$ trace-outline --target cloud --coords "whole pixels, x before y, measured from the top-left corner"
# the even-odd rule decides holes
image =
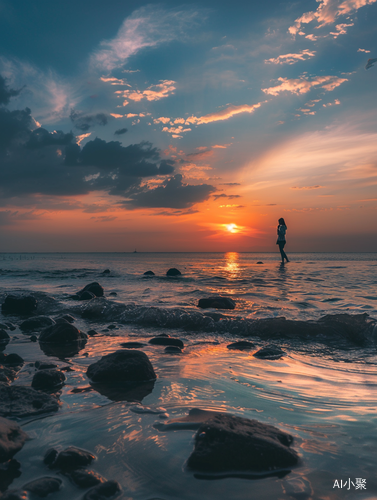
[[[332,91],[337,87],[348,80],[344,78],[340,78],[335,76],[327,76],[319,77],[319,76],[309,80],[303,77],[296,79],[278,78],[280,85],[263,89],[261,90],[267,94],[276,96],[283,92],[290,92],[297,95],[304,94],[310,91],[314,87],[320,87],[328,91]]]
[[[124,65],[130,56],[134,55],[140,50],[148,47],[155,48],[162,44],[171,42],[174,40],[184,41],[188,38],[187,33],[194,31],[201,26],[206,18],[207,11],[203,9],[184,9],[186,10],[172,9],[169,10],[151,5],[148,5],[133,12],[132,15],[125,19],[115,38],[101,43],[101,48],[92,54],[91,60],[91,64],[95,67],[102,70],[111,71]]]
[[[324,188],[324,186],[319,185],[316,185],[312,186],[294,186],[289,189],[298,190],[313,190],[317,189]]]
[[[369,58],[371,59],[368,59],[367,64],[365,67],[366,71],[367,70],[374,66],[375,65],[373,64],[377,62],[377,58],[372,58],[374,59]]]
[[[161,186],[150,189],[145,189],[131,195],[129,199],[125,203],[126,207],[138,208],[138,207],[161,208],[169,208],[182,209],[189,208],[198,203],[205,201],[216,189],[215,187],[207,184],[193,185],[184,184],[182,181],[182,175],[178,174],[166,180]]]
[[[125,134],[128,130],[127,128],[121,128],[123,129],[119,129],[114,132],[115,135],[121,135]]]
[[[104,113],[99,113],[92,115],[87,115],[82,112],[76,111],[72,109],[70,115],[71,120],[74,124],[76,128],[82,131],[86,132],[90,128],[97,125],[105,126],[108,122],[108,116]]]
[[[364,49],[363,48],[359,48],[357,52],[371,53],[370,52],[372,51]]]
[[[335,32],[330,32],[331,36],[332,34],[334,38],[336,38],[340,35],[343,35],[347,33],[346,27],[354,26],[354,23],[347,24],[343,23],[344,24],[339,24],[335,27],[337,31]]]
[[[309,59],[315,56],[316,51],[312,51],[308,49],[305,49],[298,53],[291,53],[279,55],[277,58],[273,58],[263,61],[268,64],[287,64],[292,65],[299,61],[304,61]]]
[[[223,194],[219,194],[212,197],[216,200],[218,200],[220,198],[234,199],[242,197],[239,195],[229,195]]]
[[[3,152],[4,154],[12,143],[29,139],[29,136],[34,123],[31,116],[31,111],[30,109],[10,111],[4,108],[0,108],[0,159]]]
[[[238,114],[243,113],[252,113],[263,104],[262,102],[257,104],[249,105],[245,104],[237,106],[233,105],[229,106],[223,110],[205,115],[201,117],[197,117],[193,116],[187,118],[186,123],[201,124],[209,123],[219,121],[226,120]]]
[[[83,141],[92,134],[91,133],[91,132],[87,133],[86,133],[76,136],[76,143],[80,146]]]
[[[153,121],[155,124],[160,123],[166,124],[170,122],[171,120],[170,118],[166,117],[160,117],[153,120]],[[183,122],[185,121],[183,118]]]
[[[159,84],[152,85],[143,91],[136,90],[132,90],[116,91],[117,96],[125,99],[123,105],[128,104],[129,100],[133,101],[138,102],[144,99],[148,101],[157,101],[163,98],[167,97],[175,91],[175,82],[171,80],[161,80]]]
[[[66,146],[70,144],[74,141],[75,137],[72,132],[68,133],[64,133],[61,131],[56,131],[49,133],[45,128],[39,128],[30,133],[29,140],[25,143],[25,147],[31,149],[38,149],[43,148],[47,146]]]
[[[340,105],[341,103],[339,99],[336,99],[332,102],[331,102],[323,104],[323,107],[330,107],[336,105]]]
[[[7,85],[5,80],[0,74],[0,105],[8,104],[11,98],[19,95],[22,89],[17,90],[11,89],[9,89],[8,85]]]

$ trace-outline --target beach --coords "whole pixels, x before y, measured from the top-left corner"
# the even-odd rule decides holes
[[[86,450],[96,457],[89,467],[107,481],[116,481],[121,489],[114,498],[142,500],[231,499],[371,499],[377,497],[377,480],[375,476],[376,406],[377,385],[375,344],[377,311],[376,279],[377,253],[290,254],[291,262],[281,267],[277,254],[227,253],[147,253],[107,254],[0,254],[0,297],[2,305],[8,295],[35,297],[37,307],[28,317],[45,316],[54,320],[69,315],[75,327],[83,333],[93,332],[76,349],[69,351],[54,343],[39,342],[43,328],[19,329],[26,316],[2,311],[0,321],[10,339],[3,347],[3,355],[17,354],[24,360],[11,386],[30,386],[40,363],[52,363],[65,374],[64,385],[50,392],[60,404],[56,411],[10,418],[17,421],[30,438],[13,457],[21,466],[7,489],[16,491],[37,478],[48,476],[61,479],[61,488],[49,495],[51,499],[82,498],[91,488],[79,488],[62,470],[49,468],[43,459],[50,448],[60,451],[72,446]],[[224,413],[270,425],[292,436],[291,448],[298,454],[298,463],[292,467],[272,468],[262,471],[238,470],[204,473],[188,467],[187,462],[194,448],[195,427],[170,422],[185,417],[194,409]],[[154,368],[156,379],[138,391],[129,391],[117,384],[104,388],[93,383],[86,373],[89,366],[112,352],[127,349],[126,342],[138,342]],[[198,300],[219,295],[235,301],[235,309],[198,308]],[[104,296],[77,301],[74,294],[94,281],[103,286]],[[182,352],[166,352],[166,345],[151,344],[149,340],[163,334],[183,342]],[[271,344],[283,353],[266,360],[253,355]],[[248,350],[228,349],[229,345],[238,340],[254,344]],[[181,275],[165,276],[169,268],[177,268]]]

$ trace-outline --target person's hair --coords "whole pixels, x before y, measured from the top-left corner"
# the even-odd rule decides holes
[[[285,225],[286,227],[286,224],[284,220],[284,218],[280,218],[278,221],[280,225]]]

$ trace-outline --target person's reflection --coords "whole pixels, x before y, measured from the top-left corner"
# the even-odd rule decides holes
[[[278,281],[277,279],[278,292],[280,292],[282,296],[285,300],[288,294],[287,275],[287,269],[283,262],[278,265],[277,269]]]

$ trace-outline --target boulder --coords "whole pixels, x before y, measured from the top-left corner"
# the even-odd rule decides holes
[[[9,337],[10,338],[8,334],[4,329],[0,329],[0,342],[9,341]]]
[[[0,365],[0,382],[7,383],[5,384],[10,384],[15,378],[17,374],[17,373],[14,369]]]
[[[105,269],[102,273],[103,274],[110,274],[111,271],[109,269]]]
[[[261,359],[273,360],[278,359],[284,356],[286,353],[279,347],[271,344],[264,347],[259,350],[255,353],[254,352],[253,356]]]
[[[178,269],[174,268],[170,268],[167,272],[166,275],[169,276],[178,276],[182,274]]]
[[[43,477],[38,479],[37,479],[28,483],[23,486],[23,490],[27,491],[37,496],[41,497],[45,497],[51,493],[59,491],[62,485],[62,480],[58,478],[52,477]]]
[[[198,305],[198,307],[203,308],[207,308],[228,309],[234,309],[236,304],[235,303],[231,298],[225,297],[216,296],[216,297],[203,298],[199,300]]]
[[[66,321],[71,324],[75,322],[75,318],[72,316],[68,314],[64,315],[55,319],[56,322],[60,321],[62,319]]]
[[[298,458],[297,452],[289,447],[293,441],[293,437],[268,424],[231,415],[220,414],[200,424],[195,436],[195,447],[187,462],[189,468],[203,472],[248,471],[265,471],[278,468],[286,468],[297,464]]]
[[[61,388],[64,383],[65,379],[64,373],[59,370],[53,369],[42,369],[35,374],[32,380],[32,384],[31,384],[34,389],[50,391],[56,390]]]
[[[36,369],[41,370],[47,370],[52,369],[57,367],[57,365],[53,363],[50,363],[42,361],[36,361],[34,365]]]
[[[12,386],[7,386],[0,383],[0,416],[9,417],[21,417],[38,415],[44,413],[57,411],[59,408],[59,403],[56,398],[43,392],[30,387],[14,385]]]
[[[65,343],[53,342],[49,343],[45,342],[41,342],[40,345],[41,350],[48,356],[53,356],[63,360],[74,356],[80,352],[85,346],[87,341],[86,338],[78,341]]]
[[[27,435],[16,422],[0,417],[0,462],[4,462],[9,460],[22,448],[25,442],[28,437]]]
[[[96,297],[96,295],[92,292],[86,290],[79,294],[79,300],[90,300]]]
[[[97,282],[92,282],[84,287],[81,291],[78,292],[78,295],[81,295],[82,293],[87,291],[93,293],[96,297],[100,297],[104,296],[104,290],[102,286]]]
[[[45,456],[44,462],[49,465],[50,468],[59,469],[65,471],[69,471],[79,469],[80,467],[84,467],[92,463],[92,461],[96,459],[95,455],[94,455],[86,450],[74,447],[69,447],[59,453],[56,453],[56,450],[48,450]],[[53,453],[55,451],[55,459],[52,461]]]
[[[58,323],[47,328],[43,330],[39,338],[39,342],[54,343],[70,343],[87,339],[87,335],[79,330],[73,325],[69,323]]]
[[[227,345],[228,350],[229,349],[240,350],[246,350],[254,348],[254,344],[252,342],[246,341],[238,341]]]
[[[165,353],[176,354],[182,353],[182,351],[180,347],[174,346],[167,346],[164,350]]]
[[[12,367],[21,366],[25,363],[22,357],[15,353],[6,354],[0,353],[0,363],[5,366],[10,366]]]
[[[37,300],[31,295],[27,296],[19,295],[8,295],[5,300],[1,307],[2,313],[6,314],[25,315],[33,313],[37,308]]]
[[[84,495],[83,500],[104,500],[116,498],[121,492],[121,488],[118,482],[113,480],[111,481],[107,481],[96,486],[90,490]]]
[[[178,348],[182,348],[184,347],[184,343],[179,339],[172,338],[168,337],[156,336],[158,337],[154,337],[149,340],[149,343],[154,345],[173,346],[180,347]]]
[[[125,382],[141,382],[156,379],[156,375],[148,357],[144,352],[135,350],[120,350],[102,357],[99,361],[90,365],[87,370],[87,376],[95,383],[102,383],[111,384]]]
[[[13,481],[21,475],[21,470],[20,472],[21,465],[16,459],[11,459],[3,463],[0,464],[0,492],[5,491]],[[9,492],[7,492],[1,496],[1,500],[8,497],[8,500],[17,500],[26,498],[28,497],[16,497],[12,495],[7,496]]]
[[[68,476],[75,485],[80,488],[90,488],[99,484],[104,481],[102,477],[96,472],[91,470],[83,469],[78,469],[68,473]]]
[[[87,335],[92,336],[98,335],[98,332],[92,329],[88,331],[87,334]]]
[[[19,327],[21,331],[25,333],[30,332],[35,332],[35,331],[43,329],[52,325],[56,322],[51,318],[47,316],[36,316],[31,318],[30,318],[22,322]]]
[[[149,271],[144,272],[143,275],[146,276],[154,276],[155,274],[154,272],[149,270]]]
[[[114,292],[111,292],[110,291],[109,296],[117,296],[117,292],[113,291]]]
[[[263,264],[263,262],[262,261],[258,261],[257,264]]]

